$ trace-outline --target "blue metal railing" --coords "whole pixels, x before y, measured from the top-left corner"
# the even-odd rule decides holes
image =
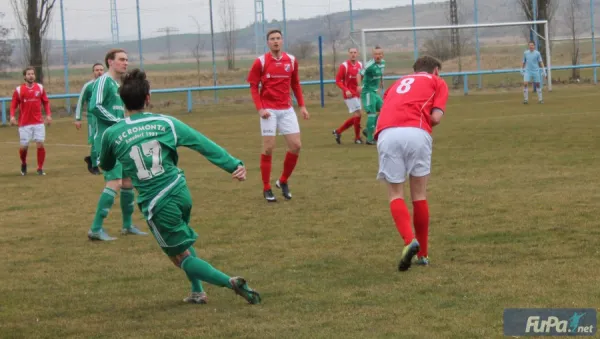
[[[249,89],[249,84],[235,85],[211,86],[178,88],[159,89],[151,90],[151,94],[160,93],[187,93],[187,111],[191,112],[193,107],[192,92],[245,89]],[[442,77],[451,77],[462,76],[464,85],[464,94],[467,95],[469,91],[468,82],[468,77],[476,75],[491,75],[515,73],[519,73],[521,69],[503,69],[501,70],[475,71],[459,72],[451,72],[439,74]],[[600,67],[600,64],[584,64],[586,65],[568,66],[551,66],[552,71],[559,70],[582,69]],[[8,104],[13,99],[10,97],[1,97],[0,102],[2,113],[2,125],[7,125],[7,108]],[[335,84],[335,80],[319,80],[304,81],[300,84],[304,86],[321,85],[321,90],[325,84]],[[49,99],[57,99],[78,98],[78,93],[64,94],[48,95]],[[383,80],[396,80],[402,76],[385,76]],[[321,91],[321,107],[325,106],[323,91]]]

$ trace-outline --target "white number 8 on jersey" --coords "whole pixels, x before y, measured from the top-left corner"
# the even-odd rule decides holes
[[[410,91],[411,88],[411,84],[413,84],[415,80],[414,78],[405,78],[401,80],[400,85],[399,87],[398,85],[396,92],[399,94],[404,94]]]

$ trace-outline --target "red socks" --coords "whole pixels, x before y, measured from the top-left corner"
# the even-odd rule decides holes
[[[403,199],[396,199],[390,202],[390,210],[398,231],[402,237],[406,246],[415,238],[411,225],[410,220],[410,216],[409,211]]]
[[[260,168],[263,184],[263,190],[267,190],[271,189],[270,183],[270,179],[272,164],[272,156],[270,155],[261,154],[260,164]]]
[[[336,131],[337,134],[342,134],[342,133],[353,125],[355,121],[355,117],[353,116],[345,121],[341,127],[339,127]]]
[[[45,159],[46,151],[45,153],[45,148],[42,147],[37,149],[37,154],[38,170],[44,169],[43,168],[43,167]]]
[[[359,116],[357,117],[353,116],[344,122],[344,123],[341,127],[336,130],[336,133],[341,134],[346,130],[353,126],[354,128],[355,136],[354,140],[356,140],[360,139],[360,135],[361,133],[360,129],[361,117]]]
[[[293,171],[297,163],[297,161],[299,156],[300,155],[289,152],[287,152],[285,157],[283,171],[281,176],[279,180],[282,183],[287,183],[287,182]]]
[[[271,171],[272,167],[272,156],[270,155],[261,154],[260,164],[260,168],[263,184],[263,190],[267,190],[271,189],[270,180]],[[283,171],[281,176],[279,180],[282,183],[287,183],[288,180],[296,166],[299,155],[287,151],[283,166]]]
[[[427,247],[428,241],[429,219],[429,213],[427,200],[413,201],[413,212],[414,226],[417,240],[420,245],[420,250],[417,255],[420,256],[428,256]]]
[[[354,127],[355,136],[355,140],[356,140],[360,139],[360,135],[361,133],[360,128],[361,116],[357,116],[359,117],[355,117],[353,125]]]
[[[26,164],[27,152],[29,150],[20,148],[19,150],[19,154],[22,165],[24,165]]]

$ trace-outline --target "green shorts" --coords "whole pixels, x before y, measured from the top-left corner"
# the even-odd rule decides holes
[[[166,254],[171,257],[182,253],[195,243],[198,236],[196,232],[189,227],[189,223],[191,215],[192,203],[191,195],[186,185],[180,189],[166,197],[163,198],[157,206],[153,208],[153,213],[150,220],[147,221],[151,231],[159,245]]]
[[[115,166],[109,171],[105,171],[105,170],[102,172],[104,177],[105,182],[122,179],[124,178],[123,168],[121,163],[117,161],[116,160]]]
[[[103,172],[104,181],[106,182],[114,180],[119,180],[124,178],[123,168],[121,163],[117,160],[115,164],[111,170],[107,171],[103,169],[102,174]],[[99,164],[99,160],[100,154],[99,150],[101,150],[101,137],[99,137],[94,139],[94,143],[92,144],[94,149],[97,153],[98,158],[94,160],[96,164]]]
[[[383,102],[381,97],[378,93],[374,92],[363,92],[361,95],[361,100],[364,111],[368,114],[372,114],[380,112]]]

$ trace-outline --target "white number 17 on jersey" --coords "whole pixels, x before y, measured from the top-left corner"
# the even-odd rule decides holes
[[[137,169],[137,176],[139,180],[146,180],[164,173],[164,168],[162,165],[162,150],[160,144],[157,140],[152,140],[142,144],[140,149],[138,145],[133,146],[129,154],[130,158],[134,161]],[[151,167],[148,171],[145,160],[149,157],[151,158]]]

